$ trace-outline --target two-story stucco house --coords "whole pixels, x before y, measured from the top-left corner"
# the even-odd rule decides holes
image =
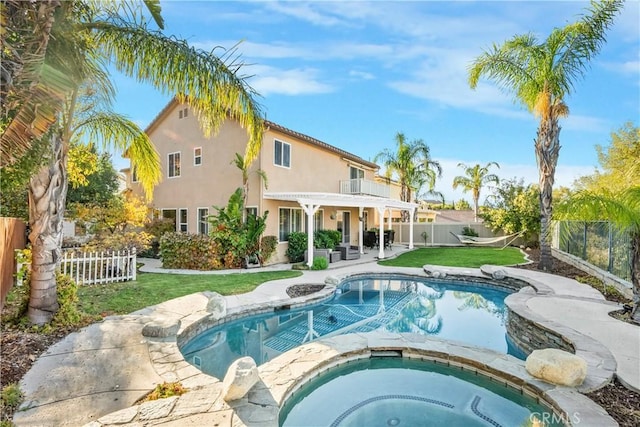
[[[269,263],[288,262],[285,255],[289,232],[306,231],[311,235],[316,229],[336,229],[342,232],[343,242],[360,248],[362,253],[363,230],[374,227],[384,229],[384,219],[404,209],[412,211],[418,206],[390,197],[392,186],[376,180],[377,165],[348,152],[267,120],[260,152],[251,167],[252,172],[261,169],[267,175],[268,189],[257,173],[250,173],[246,210],[260,215],[269,210],[265,235],[277,235],[279,244]],[[162,163],[162,181],[154,189],[152,205],[159,216],[175,219],[176,231],[208,234],[207,216],[215,212],[212,206],[225,207],[230,196],[238,187],[242,187],[242,173],[233,163],[236,153],[244,154],[248,138],[244,129],[235,121],[227,120],[213,137],[205,138],[194,114],[188,105],[172,100],[145,130],[157,149]],[[142,195],[141,186],[135,182],[135,173],[127,173],[130,187],[134,194]],[[379,256],[384,257],[384,245],[380,245]]]

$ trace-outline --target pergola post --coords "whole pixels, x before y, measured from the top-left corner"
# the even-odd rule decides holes
[[[384,215],[387,210],[383,207],[378,207],[377,209],[379,216],[379,237],[378,235],[379,241],[379,250],[378,259],[385,259],[384,248]]]
[[[413,221],[415,212],[415,208],[411,208],[413,209],[410,209],[410,220],[409,239],[409,249],[413,249],[414,247],[413,233],[414,229],[414,225]]]
[[[320,205],[308,204],[302,202],[298,202],[307,216],[307,234],[308,238],[307,249],[307,264],[310,268],[313,264],[313,237],[314,233],[313,226],[313,218],[318,209],[319,209]]]
[[[364,254],[363,237],[363,221],[364,209],[363,207],[359,207],[359,239],[358,237],[359,243],[359,250],[360,254]]]
[[[392,228],[392,210],[393,209],[389,208],[387,209],[389,214],[388,221],[388,230],[391,230]]]

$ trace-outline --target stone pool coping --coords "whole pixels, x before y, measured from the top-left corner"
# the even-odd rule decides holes
[[[181,313],[170,307],[165,307],[160,311],[170,320],[167,325],[180,328],[177,336],[147,338],[150,357],[156,372],[167,382],[178,381],[191,390],[182,396],[148,402],[106,415],[87,425],[91,427],[118,425],[180,425],[185,422],[240,426],[277,426],[279,408],[289,395],[319,373],[346,360],[368,357],[372,351],[398,350],[406,357],[423,358],[478,371],[525,392],[539,397],[569,419],[578,412],[582,424],[603,426],[618,425],[602,408],[572,388],[551,385],[531,377],[524,368],[524,362],[511,356],[472,346],[424,336],[378,332],[345,335],[319,340],[293,349],[259,367],[260,381],[245,398],[229,403],[221,399],[221,380],[203,373],[185,361],[176,343],[216,324],[253,314],[265,313],[284,306],[299,307],[320,302],[332,296],[336,285],[347,279],[365,274],[388,275],[398,274],[441,278],[463,276],[475,279],[505,280],[505,287],[513,287],[513,279],[523,281],[520,291],[508,297],[517,296],[509,307],[518,313],[544,327],[559,331],[574,347],[577,354],[585,358],[588,365],[588,374],[581,390],[591,390],[606,385],[614,375],[616,367],[615,359],[602,344],[567,327],[548,321],[527,308],[526,301],[533,296],[556,294],[556,290],[543,281],[529,278],[527,273],[514,273],[503,267],[484,266],[480,269],[449,268],[427,265],[423,269],[373,269],[329,275],[325,280],[327,287],[318,293],[293,299],[274,299],[260,303],[237,305],[221,311],[213,293],[194,294],[186,305],[192,308],[190,313]],[[581,288],[578,293],[582,297],[603,299],[601,295]],[[576,282],[562,284],[557,290],[566,294]],[[154,317],[159,315],[157,308]]]

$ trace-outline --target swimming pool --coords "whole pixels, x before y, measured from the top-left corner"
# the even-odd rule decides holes
[[[333,427],[350,426],[390,427],[399,426],[511,426],[534,425],[534,418],[547,420],[553,411],[534,398],[518,390],[493,381],[483,375],[429,361],[412,360],[399,357],[372,357],[347,363],[324,372],[298,390],[285,403],[280,411],[279,422],[281,427],[300,426],[329,426]],[[545,425],[556,426],[563,425],[559,418],[552,417],[553,421]]]
[[[297,310],[288,310],[240,319],[211,328],[181,346],[181,351],[185,359],[206,373],[220,378],[224,376],[229,365],[239,357],[250,356],[260,365],[293,348],[316,339],[357,332],[368,332],[380,329],[391,332],[430,335],[490,349],[524,358],[524,354],[511,344],[507,336],[505,327],[507,312],[503,299],[511,292],[490,283],[472,283],[407,276],[370,276],[349,279],[337,287],[335,296],[329,301]]]

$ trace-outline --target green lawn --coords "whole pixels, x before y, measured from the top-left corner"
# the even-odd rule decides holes
[[[178,297],[201,291],[213,291],[225,295],[244,293],[251,291],[261,284],[267,281],[301,276],[302,272],[290,270],[286,271],[216,275],[190,275],[147,273],[138,273],[136,281],[130,282],[113,283],[105,285],[79,286],[79,309],[89,314],[125,314]]]
[[[482,247],[450,247],[444,248],[438,247],[436,248],[423,248],[404,253],[396,258],[379,262],[379,265],[405,267],[421,267],[426,264],[456,267],[464,267],[477,268],[485,264],[500,265],[511,265],[525,262],[524,256],[519,249],[510,247],[505,249]]]

